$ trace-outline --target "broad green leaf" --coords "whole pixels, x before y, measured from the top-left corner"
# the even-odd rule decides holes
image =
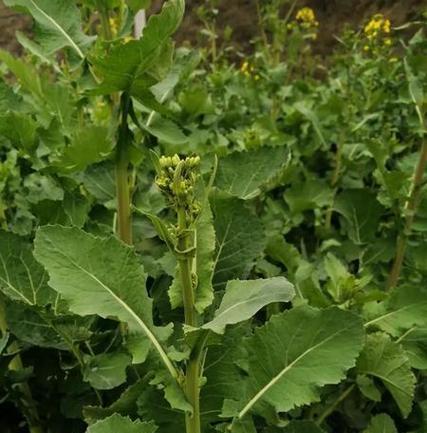
[[[109,93],[122,90],[130,92],[137,90],[140,85],[144,86],[144,83],[138,83],[143,77],[148,68],[150,68],[161,54],[170,37],[176,30],[181,22],[184,12],[184,0],[168,0],[164,5],[160,13],[156,15],[151,16],[144,30],[141,38],[115,47],[111,50],[105,58],[93,59],[99,74],[103,76],[104,80],[101,84],[97,92],[104,93]]]
[[[376,333],[368,336],[366,344],[357,362],[357,369],[358,373],[373,377],[382,381],[384,385],[390,392],[400,409],[404,417],[408,416],[411,410],[414,396],[416,380],[413,374],[406,354],[401,346],[392,341],[388,335],[383,333]]]
[[[380,402],[382,397],[381,392],[376,385],[373,378],[369,377],[365,375],[358,375],[356,381],[359,389],[364,396],[376,402]]]
[[[427,327],[420,328],[416,327],[413,327],[400,336],[398,340],[405,350],[410,362],[411,367],[416,369],[423,370],[427,370]]]
[[[84,187],[88,190],[91,195],[108,208],[115,208],[116,204],[115,195],[115,190],[116,186],[115,182],[114,169],[112,165],[104,162],[105,163],[96,164],[87,168],[83,176],[83,181]]]
[[[390,298],[373,308],[367,308],[367,313],[369,320],[364,326],[374,326],[394,336],[399,336],[402,332],[410,329],[414,327],[427,327],[427,290],[418,284],[413,284],[409,285],[403,284],[393,290],[390,296]]]
[[[6,309],[8,326],[11,332],[21,340],[36,346],[61,350],[74,351],[73,345],[77,342],[89,340],[91,333],[89,328],[93,318],[83,318],[78,316],[68,315],[56,315],[52,312],[34,308],[30,308],[19,303],[10,303]]]
[[[35,39],[48,55],[66,47],[70,47],[80,58],[84,59],[84,52],[86,48],[90,43],[92,39],[85,35],[81,28],[81,19],[79,10],[74,1],[68,0],[4,0],[5,5],[11,7],[18,7],[23,10],[32,15],[36,23],[35,35]]]
[[[31,203],[36,204],[46,200],[53,201],[62,201],[64,197],[64,192],[56,180],[50,176],[44,176],[39,173],[35,172],[25,178],[24,183],[25,188],[27,191],[26,199]]]
[[[199,313],[202,313],[207,307],[211,305],[214,296],[212,283],[214,268],[214,256],[216,241],[215,230],[213,224],[213,216],[207,199],[204,204],[200,215],[196,223],[196,250],[195,265],[198,279],[195,291],[195,307]]]
[[[14,234],[0,231],[0,290],[10,299],[21,302],[28,305],[45,305],[54,300],[54,293],[47,284],[48,276],[44,269],[34,258],[32,253],[31,244],[26,239]]]
[[[294,106],[300,113],[310,121],[319,139],[324,146],[327,146],[327,144],[322,131],[321,122],[316,114],[306,103],[301,101],[302,102],[297,102]]]
[[[188,142],[188,138],[186,136],[177,124],[170,120],[162,117],[156,113],[150,120],[152,121],[145,123],[141,123],[141,127],[159,140],[159,142],[164,144],[167,146],[168,144],[177,145],[182,145]]]
[[[36,138],[37,123],[33,119],[26,114],[15,112],[10,112],[0,116],[0,135],[10,140],[13,146],[28,152],[34,149],[37,143]]]
[[[378,228],[378,224],[383,211],[382,207],[376,199],[375,194],[368,190],[356,189],[354,190],[347,190],[338,195],[334,206],[334,210],[343,216],[345,221],[348,235],[353,242],[357,244],[362,244],[372,240]]]
[[[157,427],[151,422],[143,422],[138,420],[134,421],[127,417],[124,417],[118,414],[115,414],[105,419],[100,421],[99,421],[89,427],[86,431],[86,433],[154,433],[157,431]]]
[[[287,426],[283,429],[283,433],[323,433],[324,431],[312,421],[293,421]]]
[[[217,240],[214,280],[214,287],[222,286],[229,280],[233,279],[246,278],[254,262],[263,252],[265,245],[264,229],[260,221],[245,205],[243,201],[233,198],[225,198],[215,197],[212,203],[212,210],[214,214],[214,223]]]
[[[33,65],[25,62],[24,61],[13,56],[8,52],[4,50],[0,50],[0,61],[6,64],[8,68],[19,81],[23,89],[27,90],[39,98],[43,97],[42,85],[37,71]]]
[[[72,137],[70,145],[65,148],[56,165],[67,172],[81,171],[87,167],[87,166],[105,159],[112,150],[114,145],[107,127],[88,125],[76,132]]]
[[[242,381],[241,372],[236,364],[238,360],[245,359],[245,355],[241,343],[243,339],[250,332],[250,328],[244,324],[228,328],[220,340],[215,344],[209,345],[206,357],[203,374],[206,379],[206,384],[203,385],[201,392],[201,408],[202,420],[205,422],[217,421],[221,413],[225,397],[234,400],[238,400],[241,396],[241,387]]]
[[[307,210],[317,209],[322,207],[331,206],[333,198],[333,190],[324,181],[317,179],[311,179],[301,183],[293,183],[291,187],[285,191],[284,197],[291,210],[292,214],[296,215]]]
[[[421,127],[424,128],[424,114],[423,116],[424,108],[424,97],[423,86],[419,79],[414,74],[406,58],[404,62],[406,77],[408,82],[409,92],[413,103],[414,103],[420,123]]]
[[[15,93],[12,88],[0,79],[0,111],[2,114],[8,111],[13,111],[19,109],[22,103],[22,99],[19,94]]]
[[[126,381],[126,368],[131,364],[132,360],[131,355],[121,352],[113,352],[111,353],[105,353],[97,355],[91,357],[87,357],[83,371],[83,379],[91,384],[92,388],[103,390],[113,389]]]
[[[277,147],[273,148],[267,147],[263,147],[249,152],[235,152],[220,160],[217,175],[215,180],[215,184],[218,188],[242,199],[246,200],[254,197],[259,194],[262,188],[279,175],[288,160],[288,152],[286,148],[282,147]]]
[[[398,433],[395,425],[393,419],[389,415],[385,414],[380,414],[373,417],[368,427],[363,433]]]
[[[299,307],[274,316],[263,326],[255,330],[254,335],[246,340],[243,345],[248,354],[247,383],[248,387],[244,400],[239,403],[239,418],[252,411],[262,412],[266,405],[271,406],[278,412],[285,412],[297,407],[320,400],[320,388],[328,384],[337,384],[344,378],[347,370],[355,365],[357,357],[362,347],[364,339],[364,331],[360,318],[348,312],[335,307],[322,310],[305,307]]]
[[[95,314],[106,318],[111,316],[128,324],[131,331],[141,333],[150,340],[165,365],[171,374],[176,377],[177,373],[160,342],[168,337],[169,329],[154,327],[152,316],[152,302],[145,289],[146,275],[133,250],[114,237],[106,238],[98,238],[75,228],[67,228],[59,226],[46,226],[37,231],[35,242],[35,257],[47,270],[50,276],[49,285],[61,294],[68,303],[71,311],[82,316]]]
[[[227,283],[224,296],[220,305],[216,311],[213,320],[203,325],[203,328],[211,330],[216,333],[223,334],[225,330],[226,325],[238,323],[251,318],[262,308],[270,303],[283,302],[290,302],[295,294],[293,286],[283,277],[273,277],[275,278],[240,281],[242,280],[232,280]]]

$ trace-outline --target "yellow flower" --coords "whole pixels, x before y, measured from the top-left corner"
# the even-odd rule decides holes
[[[308,7],[304,7],[297,12],[296,16],[296,20],[301,22],[304,23],[308,23],[317,26],[318,24],[315,15],[314,10]]]
[[[112,32],[113,36],[116,36],[118,32],[118,20],[115,18],[109,18],[109,23],[111,30],[111,34]]]
[[[385,18],[382,14],[375,14],[371,19],[364,27],[364,33],[366,37],[370,40],[374,39],[381,35],[389,34],[391,31],[391,24],[390,20]]]
[[[244,73],[248,71],[249,65],[250,64],[246,61],[244,62],[243,62],[242,66],[241,64],[240,72]]]

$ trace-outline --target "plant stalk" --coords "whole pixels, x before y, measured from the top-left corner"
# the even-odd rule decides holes
[[[193,241],[191,233],[187,225],[185,209],[178,209],[178,229],[179,233],[178,248],[182,255],[178,258],[181,281],[185,320],[185,324],[193,327],[197,327],[197,316],[194,305],[195,303],[193,281],[192,275],[193,259],[192,255],[187,253],[193,246]],[[196,347],[187,363],[186,370],[184,391],[187,399],[193,409],[192,413],[186,412],[185,416],[186,428],[186,433],[201,433],[200,410],[200,383],[201,355],[202,349]]]
[[[414,174],[410,194],[405,206],[405,214],[406,214],[403,231],[398,237],[396,245],[396,253],[394,261],[387,283],[387,289],[390,290],[397,286],[400,276],[406,251],[407,241],[411,233],[412,226],[416,213],[421,197],[421,192],[423,181],[424,173],[427,166],[427,141],[424,137],[418,162]]]
[[[127,119],[130,107],[130,98],[124,94],[122,99],[121,108],[121,125],[119,131],[119,137],[117,146],[116,169],[117,212],[117,229],[119,238],[126,244],[131,245],[133,241],[132,236],[132,219],[131,196],[131,190],[129,180],[129,164],[128,145],[130,138],[130,132],[127,123]]]
[[[195,302],[194,297],[193,279],[192,276],[193,258],[189,255],[184,253],[179,258],[179,265],[182,288],[182,292],[184,308],[185,324],[191,326],[197,326],[197,321],[196,312],[194,306]],[[188,229],[186,222],[186,214],[184,209],[180,209],[178,212],[178,228],[179,232],[178,247],[180,252],[185,252],[191,249],[193,245],[193,241],[191,233]]]
[[[30,388],[27,382],[21,382],[18,386],[21,392],[24,397],[24,401],[22,403],[24,409],[23,412],[27,420],[29,432],[32,433],[43,433],[43,429],[40,425],[40,419],[35,402],[32,396]],[[0,297],[0,328],[2,335],[6,335],[8,328],[5,313],[5,307],[2,299]],[[18,354],[13,357],[8,366],[9,370],[14,371],[22,371],[24,368],[21,357]],[[11,350],[17,350],[18,348],[15,342],[11,346]]]

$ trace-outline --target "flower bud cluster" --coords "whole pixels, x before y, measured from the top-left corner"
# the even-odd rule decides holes
[[[156,184],[168,198],[176,211],[180,210],[184,210],[189,224],[195,219],[200,211],[200,206],[195,197],[195,186],[199,176],[198,171],[200,164],[200,157],[196,156],[181,159],[176,153],[174,156],[168,157],[162,156],[159,160],[160,171],[156,178]]]

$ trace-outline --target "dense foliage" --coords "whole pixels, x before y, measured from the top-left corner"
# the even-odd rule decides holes
[[[2,432],[60,433],[210,433],[217,432],[248,433],[426,433],[427,427],[427,210],[425,117],[427,74],[427,42],[424,18],[396,29],[385,16],[376,15],[359,30],[346,29],[334,54],[322,63],[310,50],[320,28],[313,10],[282,0],[259,1],[259,37],[253,42],[254,54],[243,55],[227,45],[232,29],[217,35],[215,0],[198,10],[205,27],[205,48],[174,47],[171,38],[184,16],[184,0],[166,0],[159,14],[151,16],[140,39],[133,34],[134,14],[149,3],[144,0],[4,0],[5,4],[33,16],[33,36],[17,35],[26,52],[20,59],[0,50],[0,415]]]

